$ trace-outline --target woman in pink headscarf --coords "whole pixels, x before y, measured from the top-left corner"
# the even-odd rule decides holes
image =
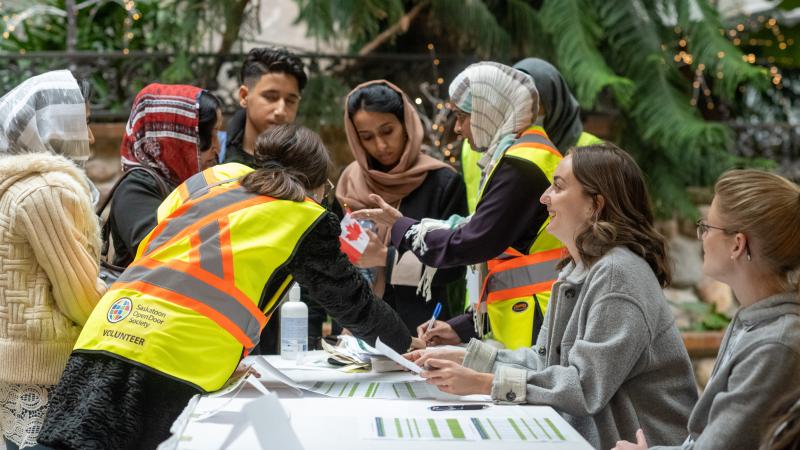
[[[464,183],[454,169],[445,163],[422,153],[423,127],[417,111],[403,91],[385,80],[375,80],[357,86],[347,97],[344,122],[349,145],[355,159],[342,173],[336,189],[336,198],[343,209],[357,210],[374,206],[368,195],[375,193],[409,217],[446,219],[452,215],[466,215],[467,209]],[[417,288],[423,279],[424,265],[410,252],[399,255],[389,243],[389,228],[377,224],[366,252],[355,265],[370,270],[375,294],[391,304],[411,330],[430,318],[438,301],[443,305],[442,317],[449,317],[450,313],[447,303],[447,287],[453,283],[463,283],[464,267],[458,266],[438,271],[432,281],[428,296]]]

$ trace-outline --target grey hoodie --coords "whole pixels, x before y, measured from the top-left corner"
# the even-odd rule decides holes
[[[570,264],[559,275],[540,335],[534,347],[515,350],[497,350],[476,340],[470,342],[464,362],[465,366],[484,372],[495,372],[491,395],[497,401],[548,405],[558,410],[575,429],[596,448],[608,450],[620,439],[635,441],[635,430],[643,428],[651,444],[677,444],[682,441],[689,414],[698,397],[690,361],[659,283],[647,262],[622,246],[611,250],[587,270]]]
[[[766,298],[738,311],[727,331],[720,349],[715,367],[703,394],[691,414],[688,425],[689,438],[683,447],[671,447],[695,450],[718,450],[757,449],[770,422],[770,412],[783,394],[794,389],[800,381],[800,303],[797,292],[789,292]],[[655,447],[663,450],[670,447]]]

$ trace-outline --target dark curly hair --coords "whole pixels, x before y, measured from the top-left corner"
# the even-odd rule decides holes
[[[240,74],[240,83],[251,86],[267,73],[284,73],[295,77],[298,83],[299,90],[302,91],[307,83],[307,76],[304,69],[304,65],[301,59],[284,48],[253,48],[248,53],[242,66]]]
[[[671,267],[668,259],[666,239],[654,229],[654,218],[643,173],[633,158],[623,150],[609,143],[594,145],[570,149],[573,174],[586,194],[593,198],[596,205],[600,196],[604,197],[604,204],[588,226],[577,235],[575,244],[582,260],[590,266],[614,247],[623,246],[642,258],[646,261],[663,287],[671,283]],[[570,261],[571,257],[559,263],[560,268]]]

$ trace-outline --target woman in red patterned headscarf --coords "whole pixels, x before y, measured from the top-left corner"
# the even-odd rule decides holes
[[[114,248],[114,265],[127,266],[132,261],[139,243],[156,224],[156,212],[165,195],[159,185],[166,185],[168,192],[194,174],[216,164],[220,146],[216,133],[221,127],[221,102],[211,93],[194,86],[151,84],[140,91],[134,101],[121,146],[122,167],[124,171],[129,172],[114,193],[109,220]],[[149,170],[135,170],[142,167]]]

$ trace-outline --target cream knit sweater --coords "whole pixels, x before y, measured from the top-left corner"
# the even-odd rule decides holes
[[[0,156],[0,382],[23,384],[41,384],[52,385],[57,383],[82,326],[105,290],[104,284],[97,279],[100,242],[97,220],[90,201],[89,189],[85,176],[73,163],[61,156],[46,153]]]

